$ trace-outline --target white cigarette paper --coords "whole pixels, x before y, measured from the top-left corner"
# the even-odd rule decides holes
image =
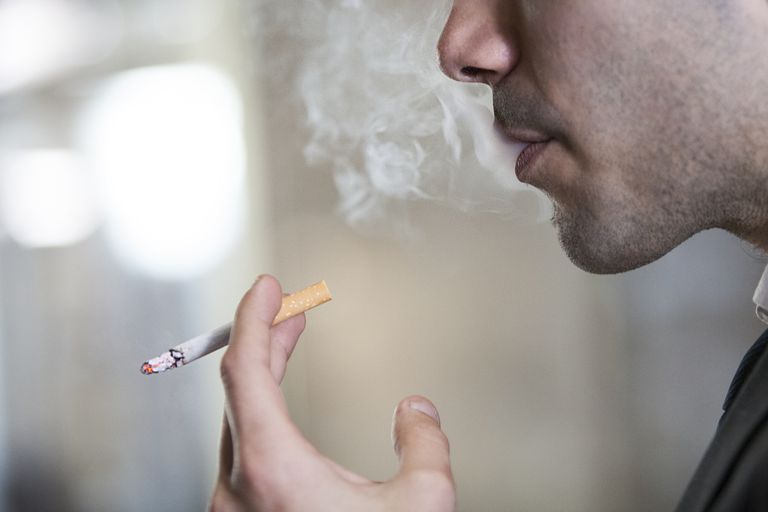
[[[157,357],[144,362],[141,367],[141,372],[146,375],[164,372],[173,368],[178,368],[207,355],[227,345],[232,324],[229,323],[210,332],[203,334],[184,342],[170,349]],[[280,309],[274,320],[274,325],[330,301],[332,297],[325,281],[321,281],[298,292],[285,296]]]

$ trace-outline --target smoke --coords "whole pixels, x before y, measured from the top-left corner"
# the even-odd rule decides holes
[[[449,0],[304,0],[298,8],[280,0],[260,0],[261,30],[268,23],[294,35],[305,49],[296,68],[295,82],[305,106],[311,136],[304,150],[309,165],[331,164],[340,198],[340,209],[351,223],[358,224],[392,217],[392,211],[405,212],[404,206],[413,201],[440,200],[466,210],[492,211],[513,215],[521,212],[520,192],[528,189],[515,180],[514,165],[519,149],[502,144],[494,130],[490,91],[486,86],[454,83],[440,73],[435,45],[450,8]]]

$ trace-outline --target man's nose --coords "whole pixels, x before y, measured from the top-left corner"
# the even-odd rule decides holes
[[[513,70],[517,62],[518,57],[511,31],[504,28],[507,21],[503,17],[501,10],[502,0],[456,0],[438,43],[438,51],[441,68],[446,75],[455,80],[466,82],[479,82],[486,83],[492,87]]]

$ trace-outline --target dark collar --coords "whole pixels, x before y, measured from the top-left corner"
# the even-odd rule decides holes
[[[734,400],[743,386],[744,382],[754,369],[755,365],[762,355],[768,345],[768,330],[766,330],[750,348],[746,353],[741,362],[732,380],[722,407],[724,413],[727,413]]]
[[[724,405],[725,412],[722,417],[716,433],[686,490],[677,509],[680,512],[694,512],[705,511],[716,497],[756,428],[763,422],[768,413],[768,357],[764,357],[768,343],[768,330],[762,334],[745,355],[738,369],[728,392]]]

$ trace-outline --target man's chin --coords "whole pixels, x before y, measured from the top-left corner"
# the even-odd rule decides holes
[[[657,260],[669,251],[674,245],[665,250],[659,250],[658,244],[649,243],[647,233],[637,233],[631,234],[632,230],[623,229],[619,226],[604,226],[592,219],[579,219],[564,215],[556,210],[553,220],[561,246],[568,257],[580,269],[593,274],[616,274],[633,270]]]
[[[594,274],[606,275],[617,274],[633,270],[653,261],[652,260],[641,262],[631,262],[614,258],[605,258],[602,254],[590,251],[589,247],[573,244],[566,241],[561,237],[560,241],[562,248],[573,264],[582,270]]]

